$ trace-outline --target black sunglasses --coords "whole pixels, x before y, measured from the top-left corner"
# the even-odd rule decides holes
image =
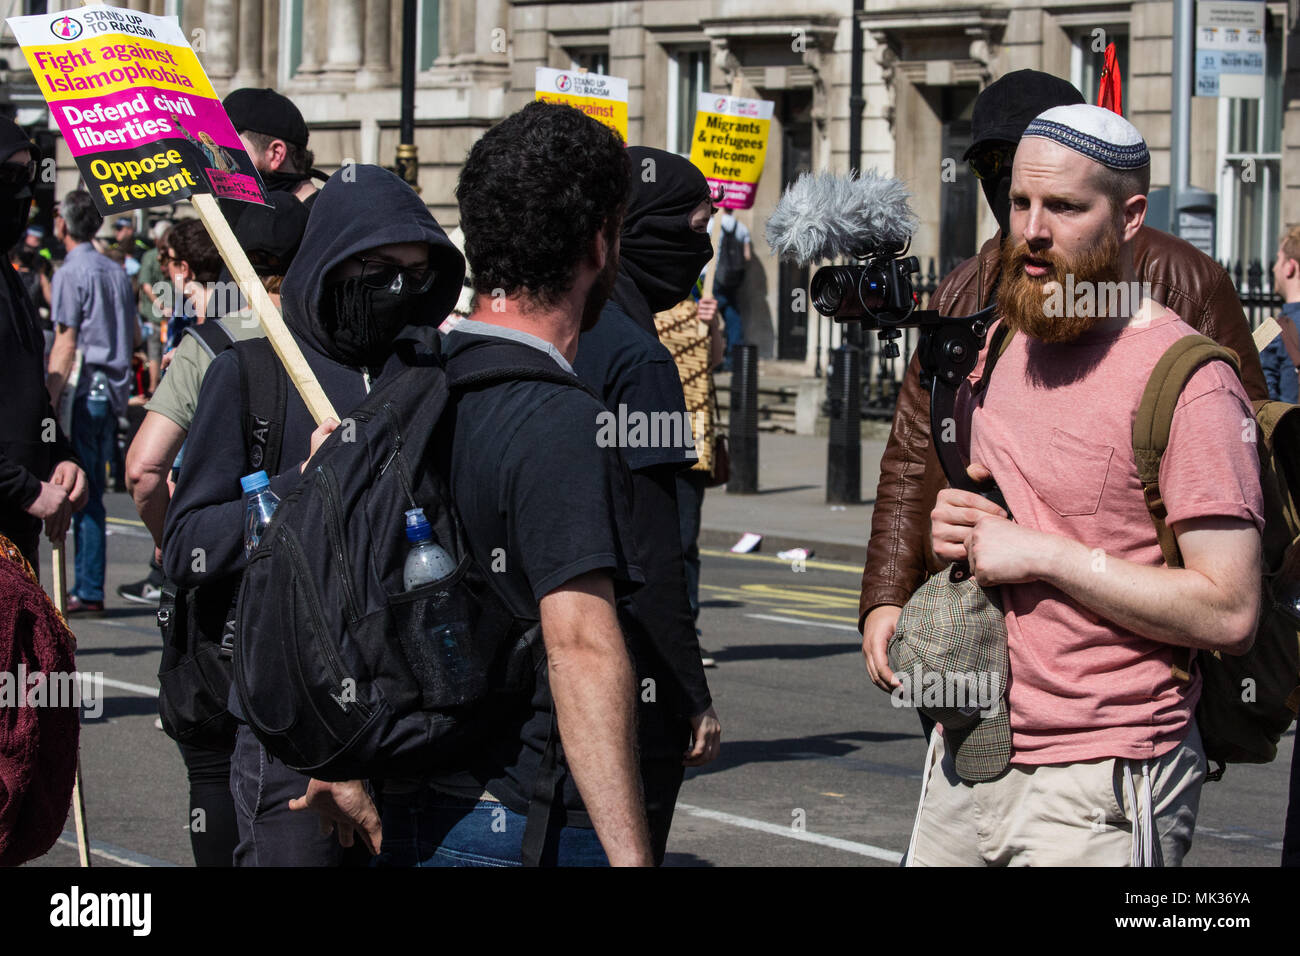
[[[414,272],[394,263],[385,260],[356,258],[362,265],[360,278],[363,285],[372,289],[385,289],[395,294],[419,295],[429,291],[436,278],[436,270],[431,266],[426,266],[422,272]]]
[[[26,164],[21,164],[9,162],[0,163],[0,184],[16,188],[31,184],[35,179],[37,165],[34,160],[29,160]]]
[[[1014,159],[1016,147],[1007,145],[997,145],[980,148],[973,152],[968,160],[968,165],[974,175],[981,180],[995,179],[1010,169]]]

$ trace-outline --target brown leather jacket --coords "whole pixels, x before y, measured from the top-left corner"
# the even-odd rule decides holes
[[[920,385],[918,357],[914,354],[909,362],[881,467],[860,598],[860,629],[868,611],[881,604],[902,606],[928,577],[943,567],[931,550],[929,513],[947,482],[930,441],[929,394]],[[1222,267],[1185,241],[1144,225],[1134,240],[1134,262],[1139,281],[1152,283],[1152,297],[1178,314],[1187,324],[1238,353],[1245,390],[1252,401],[1269,397],[1258,355],[1233,282]],[[934,293],[930,307],[949,315],[968,315],[988,305],[995,292],[999,277],[1001,233],[986,242],[977,256],[967,260],[946,276]]]

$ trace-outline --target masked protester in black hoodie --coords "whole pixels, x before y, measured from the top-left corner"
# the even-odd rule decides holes
[[[35,568],[39,568],[39,539],[43,523],[49,540],[62,542],[72,514],[86,502],[88,485],[67,437],[57,425],[45,385],[44,340],[39,320],[16,272],[5,263],[0,266],[0,356],[4,357],[6,372],[4,414],[0,416],[0,533],[9,538]],[[0,249],[10,249],[24,234],[33,199],[32,182],[41,158],[39,150],[13,121],[0,117]]]
[[[655,332],[654,315],[686,299],[713,251],[705,229],[712,211],[707,180],[688,160],[663,150],[635,146],[627,149],[633,170],[633,186],[621,232],[619,267],[613,290],[597,324],[582,334],[574,367],[580,378],[603,398],[611,413],[607,421],[633,476],[632,520],[646,584],[619,602],[619,618],[635,660],[639,687],[655,689],[639,696],[638,744],[647,815],[656,865],[661,864],[684,767],[705,765],[718,755],[721,728],[712,705],[687,592],[676,498],[676,474],[695,460],[681,381],[676,365]]]
[[[429,335],[454,306],[464,277],[464,260],[416,194],[397,176],[376,166],[354,166],[331,176],[314,204],[300,248],[282,284],[283,316],[332,405],[343,414],[361,404],[388,357],[400,332],[426,326]],[[204,379],[164,531],[163,556],[165,573],[182,587],[243,570],[243,505],[239,477],[257,470],[248,461],[238,410],[240,403],[239,354],[233,348],[216,357]],[[249,729],[241,724],[231,765],[231,782],[240,832],[235,865],[339,865],[344,857],[338,840],[320,832],[316,814],[292,812],[289,801],[306,793],[308,780],[269,758]],[[278,474],[271,478],[271,489],[282,499],[294,489],[311,455],[338,423],[330,421],[317,428],[297,392],[289,388]],[[232,687],[231,713],[241,716]],[[339,833],[343,844],[352,846],[351,833]]]

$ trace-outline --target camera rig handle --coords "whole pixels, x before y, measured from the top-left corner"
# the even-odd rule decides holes
[[[931,436],[938,459],[951,487],[979,494],[1010,513],[1000,489],[991,481],[978,484],[969,477],[966,464],[955,441],[940,441],[946,425],[954,420],[958,391],[976,364],[989,327],[992,323],[995,306],[991,305],[973,315],[956,317],[944,316],[933,310],[915,310],[907,321],[919,328],[918,357],[921,368],[921,383],[930,393]],[[952,565],[949,578],[956,583],[970,575],[968,563],[960,560]]]

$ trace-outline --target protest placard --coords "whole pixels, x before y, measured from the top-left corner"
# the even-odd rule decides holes
[[[185,199],[196,193],[265,204],[263,184],[176,20],[98,4],[57,13],[8,19],[38,85],[99,210],[105,215]]]
[[[768,101],[701,92],[692,140],[690,159],[704,174],[715,194],[721,192],[722,198],[716,205],[730,209],[747,209],[752,207],[756,188],[763,168],[774,104]]]
[[[535,79],[535,100],[562,103],[575,107],[615,130],[626,144],[628,135],[628,84],[627,79],[599,74],[537,67]]]
[[[297,344],[247,258],[217,202],[217,197],[269,204],[260,178],[176,19],[165,18],[89,2],[82,9],[7,19],[98,208],[104,215],[189,199],[315,421],[338,417]]]

